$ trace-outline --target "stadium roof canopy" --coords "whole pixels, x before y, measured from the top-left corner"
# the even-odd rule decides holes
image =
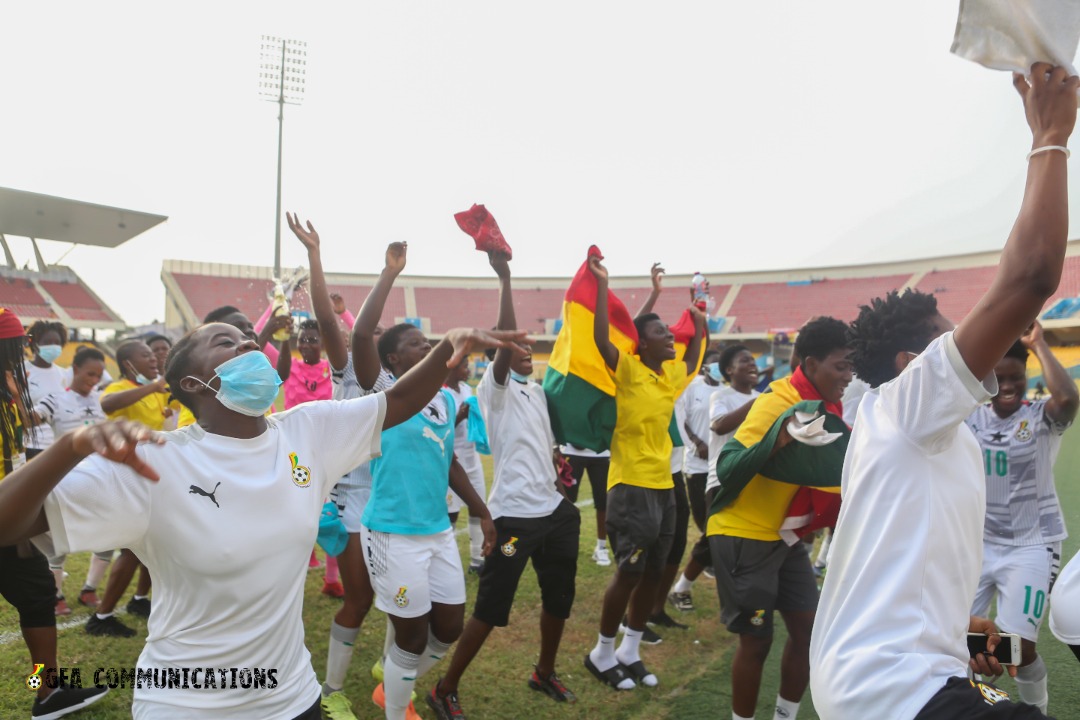
[[[7,188],[0,188],[0,235],[9,234],[15,236],[110,248],[116,247],[166,220],[166,216],[107,206]]]

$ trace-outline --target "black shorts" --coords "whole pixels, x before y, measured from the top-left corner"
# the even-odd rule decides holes
[[[691,512],[695,524],[700,532],[704,533],[708,504],[705,499],[705,487],[708,477],[708,473],[694,473],[686,476],[686,485]]]
[[[570,464],[575,484],[567,489],[567,495],[572,503],[576,503],[578,498],[583,477],[587,471],[592,491],[594,505],[597,512],[605,512],[607,505],[607,487],[610,457],[591,457],[572,455],[564,455]]]
[[[966,678],[954,677],[949,679],[945,686],[935,694],[916,716],[914,720],[953,720],[960,717],[969,720],[1042,720],[1048,717],[1034,706],[1010,701],[1008,694],[987,683],[974,683]]]
[[[800,541],[789,547],[783,540],[762,541],[723,535],[709,536],[711,554],[721,606],[721,620],[730,632],[770,638],[773,632],[773,611],[815,611],[818,603],[818,591],[806,544]]]
[[[521,576],[530,557],[540,586],[543,609],[550,615],[562,619],[568,618],[574,599],[580,528],[580,512],[571,502],[562,501],[550,516],[535,518],[500,517],[494,520],[497,533],[497,547],[486,559],[481,572],[473,617],[492,626],[503,627],[507,625],[514,596]]]
[[[0,595],[18,611],[21,628],[55,627],[56,587],[54,577],[48,566],[45,556],[28,543],[18,546],[0,547]]]
[[[623,572],[640,573],[648,569],[659,570],[667,560],[675,534],[676,516],[675,494],[673,489],[653,489],[619,483],[609,490],[606,526],[610,544],[618,569]]]

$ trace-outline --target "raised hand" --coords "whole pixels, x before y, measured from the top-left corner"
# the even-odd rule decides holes
[[[320,239],[318,234],[309,220],[306,224],[306,229],[300,222],[296,214],[285,213],[290,228],[292,231],[309,252],[320,249]]]
[[[1045,342],[1043,333],[1043,329],[1040,323],[1036,320],[1028,330],[1021,336],[1020,341],[1028,350],[1034,351],[1041,343]]]
[[[509,261],[509,257],[505,252],[499,251],[490,251],[488,254],[490,264],[499,278],[506,278],[510,276]]]
[[[452,357],[447,361],[447,367],[455,367],[466,357],[471,353],[490,348],[509,348],[523,353],[528,352],[519,346],[518,342],[532,342],[525,330],[503,331],[459,328],[447,331],[445,338],[451,345],[453,349]]]
[[[687,308],[693,317],[697,326],[702,328],[707,322],[707,315],[699,308],[696,305],[692,304]]]
[[[271,334],[280,330],[287,329],[291,332],[293,323],[291,315],[287,314],[275,314],[268,319],[266,326],[267,331]]]
[[[96,453],[114,462],[127,465],[144,477],[156,481],[160,479],[158,473],[141,459],[136,452],[136,446],[145,443],[163,444],[164,440],[160,435],[142,424],[124,419],[120,419],[83,427],[75,431],[72,436],[72,447],[78,455],[87,456]]]
[[[607,282],[608,278],[608,272],[601,262],[600,258],[594,256],[588,258],[588,266],[593,275],[600,281]]]
[[[344,300],[340,294],[332,293],[329,296],[332,303],[334,313],[340,315],[346,311],[346,305]]]
[[[1049,145],[1065,146],[1074,128],[1077,112],[1077,90],[1080,85],[1080,78],[1068,75],[1066,69],[1045,63],[1034,63],[1031,68],[1029,78],[1014,72],[1013,83],[1024,102],[1026,118],[1033,134],[1033,148]]]
[[[407,252],[407,242],[391,242],[387,248],[385,256],[385,268],[395,274],[399,274],[404,268],[406,264]]]
[[[651,280],[653,292],[658,293],[662,292],[662,277],[666,271],[658,262],[652,265],[650,273],[651,273]]]

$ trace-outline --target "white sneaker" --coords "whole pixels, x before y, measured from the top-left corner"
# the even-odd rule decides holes
[[[607,547],[596,548],[592,555],[592,560],[598,565],[603,567],[610,566],[611,562]]]

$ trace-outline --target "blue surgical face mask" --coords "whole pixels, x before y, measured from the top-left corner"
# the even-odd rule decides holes
[[[247,351],[229,360],[215,368],[215,375],[220,381],[220,386],[216,393],[217,400],[225,407],[236,412],[253,417],[264,415],[270,409],[277,397],[282,380],[264,353],[257,351]],[[209,384],[193,378],[212,390]]]
[[[149,379],[144,375],[136,370],[132,363],[128,362],[128,369],[135,373],[134,381],[137,385],[142,386],[149,384],[153,381]]]
[[[52,364],[61,354],[63,349],[61,345],[38,345],[38,355],[47,363]]]
[[[722,377],[718,362],[715,362],[704,365],[704,369],[709,378],[716,382],[722,382]]]
[[[514,380],[518,382],[523,384],[528,382],[529,376],[518,373],[510,369],[510,377]]]

